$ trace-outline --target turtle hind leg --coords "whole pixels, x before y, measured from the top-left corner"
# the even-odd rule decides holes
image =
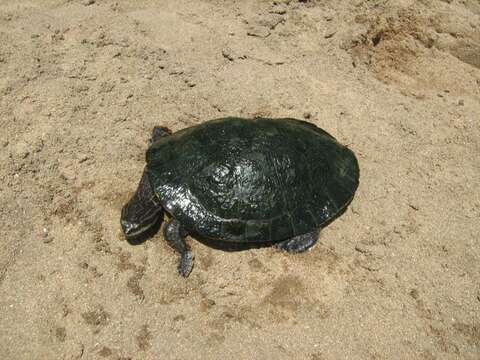
[[[182,227],[180,223],[175,219],[171,219],[166,225],[164,229],[164,236],[168,244],[175,250],[179,253],[181,257],[180,262],[178,266],[178,270],[180,274],[184,277],[188,277],[193,268],[193,263],[194,257],[189,245],[185,242],[185,237],[187,233]]]
[[[282,250],[295,253],[303,252],[309,250],[317,243],[319,236],[320,231],[319,229],[312,232],[304,234],[282,241],[275,244],[276,247]]]

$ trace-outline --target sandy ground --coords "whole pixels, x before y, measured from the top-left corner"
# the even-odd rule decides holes
[[[0,1],[0,291],[0,359],[480,359],[480,2],[476,0],[425,1],[286,1],[4,1]],[[225,253],[191,240],[197,261],[193,272],[186,281],[176,273],[177,258],[160,235],[140,246],[132,247],[122,238],[119,226],[120,209],[136,188],[144,163],[144,153],[151,128],[159,123],[177,130],[209,119],[227,116],[304,117],[330,132],[357,153],[361,170],[361,185],[348,211],[322,232],[319,245],[306,254],[289,255],[270,248]]]

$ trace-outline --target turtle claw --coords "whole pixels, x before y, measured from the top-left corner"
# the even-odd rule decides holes
[[[192,251],[188,250],[181,255],[181,257],[180,262],[178,266],[178,270],[181,276],[186,277],[184,278],[188,277],[191,272],[193,268],[193,263],[194,257]]]

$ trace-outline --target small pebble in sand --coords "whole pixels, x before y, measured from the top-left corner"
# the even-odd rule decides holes
[[[80,154],[78,157],[78,163],[82,163],[88,160],[89,158],[89,156],[84,154]]]
[[[222,56],[230,61],[233,61],[234,59],[233,51],[229,48],[227,47],[222,50]]]
[[[270,31],[266,28],[261,26],[251,26],[247,32],[247,35],[250,36],[254,37],[265,38],[269,36],[270,35]]]
[[[324,35],[324,38],[328,39],[333,37],[336,33],[336,30],[330,29],[326,31]]]
[[[408,206],[414,210],[418,211],[419,210],[419,206],[416,204],[412,203],[408,203]]]
[[[49,243],[53,241],[53,239],[50,235],[47,229],[48,228],[43,228],[43,243]]]
[[[271,13],[281,15],[282,15],[286,14],[287,10],[284,8],[276,8],[278,9],[274,9],[269,12]]]
[[[83,3],[83,5],[87,6],[92,5],[95,3],[95,0],[84,0]]]
[[[417,289],[411,289],[411,292],[410,290],[409,294],[412,298],[416,300],[417,299],[419,298],[419,293]]]

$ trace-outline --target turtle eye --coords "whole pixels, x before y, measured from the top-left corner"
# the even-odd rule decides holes
[[[125,220],[121,220],[121,224],[122,228],[123,231],[126,236],[132,235],[138,227],[138,224]]]

